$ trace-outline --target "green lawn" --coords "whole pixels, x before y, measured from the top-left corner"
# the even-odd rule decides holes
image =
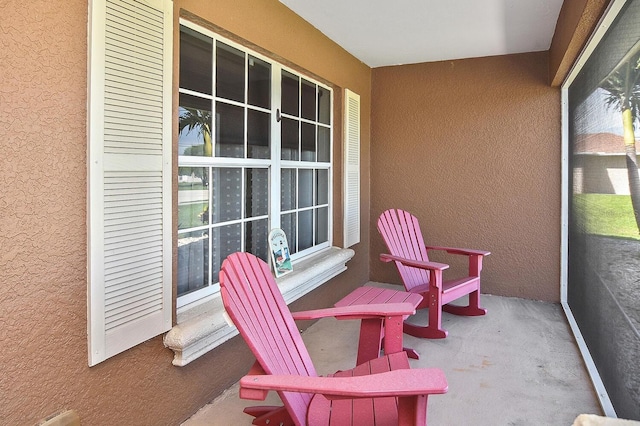
[[[618,237],[622,238],[640,240],[640,235],[634,217],[630,196],[626,195],[592,194],[575,194],[574,197],[575,218],[583,222],[587,233],[597,235]]]
[[[179,229],[182,229],[200,226],[203,225],[202,216],[203,215],[207,206],[206,202],[201,203],[196,203],[178,207],[178,224]]]

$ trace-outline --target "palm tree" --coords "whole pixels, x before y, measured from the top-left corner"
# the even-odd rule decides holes
[[[212,155],[211,124],[211,111],[203,110],[195,108],[185,107],[180,107],[186,111],[179,118],[179,130],[180,134],[186,127],[188,133],[197,128],[199,135],[202,135],[204,142],[204,148],[203,155],[209,157],[213,156]]]
[[[623,130],[628,177],[632,204],[637,226],[640,231],[640,181],[638,170],[634,129],[634,123],[640,119],[640,51],[638,51],[619,67],[602,83],[601,88],[607,92],[605,102],[608,108],[613,109],[622,113]]]

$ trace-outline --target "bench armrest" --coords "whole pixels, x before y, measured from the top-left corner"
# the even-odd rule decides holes
[[[450,254],[469,255],[473,255],[486,256],[492,254],[488,251],[462,248],[449,247],[439,246],[426,246],[426,250],[440,250],[445,251]]]
[[[411,303],[403,302],[401,303],[388,303],[361,305],[354,305],[296,312],[291,314],[295,320],[311,320],[329,317],[334,317],[338,319],[360,319],[393,316],[405,316],[415,314],[415,308]]]
[[[380,254],[380,260],[387,262],[396,261],[408,266],[424,269],[442,271],[450,267],[449,265],[441,263],[435,262],[428,262],[408,259],[399,256],[395,256],[390,254]]]
[[[268,391],[283,391],[318,394],[322,394],[329,399],[352,398],[397,397],[446,393],[448,389],[447,380],[442,370],[434,368],[427,369],[402,369],[363,376],[341,377],[315,377],[291,375],[246,375],[240,381],[240,397],[244,399],[265,400]]]

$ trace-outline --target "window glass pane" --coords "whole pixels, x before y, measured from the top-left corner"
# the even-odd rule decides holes
[[[324,169],[316,170],[317,177],[316,182],[316,205],[328,204],[329,181],[328,178],[328,170]]]
[[[299,78],[289,72],[283,71],[282,74],[281,101],[282,112],[294,116],[299,116]]]
[[[296,219],[296,213],[289,213],[281,215],[281,228],[285,233],[287,237],[287,241],[289,245],[290,254],[297,253],[297,235],[296,230],[297,226]]]
[[[269,210],[268,181],[268,169],[248,168],[246,171],[246,179],[245,212],[245,218],[267,215]]]
[[[330,132],[329,128],[318,126],[317,152],[317,162],[330,162]]]
[[[315,244],[320,244],[328,241],[328,207],[323,207],[316,210],[316,229]]]
[[[179,234],[178,239],[178,295],[183,295],[196,290],[203,288],[208,285],[208,257],[209,241],[207,231],[196,231],[191,233]]]
[[[179,136],[178,140],[179,150],[179,155],[196,156],[205,156],[210,157],[212,153],[211,124],[211,101],[206,99],[184,94],[179,94]]]
[[[180,167],[178,174],[178,229],[186,229],[201,226],[208,223],[209,218],[208,215],[209,198],[208,183],[208,172],[206,168],[198,167]]]
[[[308,207],[312,206],[313,200],[313,170],[307,169],[300,169],[298,172],[299,177],[298,186],[298,207],[301,208]]]
[[[306,119],[312,120],[316,121],[316,85],[306,80],[302,79],[302,84],[301,103],[302,117]]]
[[[266,262],[268,262],[268,219],[261,219],[247,222],[245,228],[245,251],[252,253]]]
[[[212,229],[212,248],[211,265],[212,283],[216,283],[219,282],[219,273],[222,263],[228,255],[242,250],[241,243],[241,224],[233,224]]]
[[[244,158],[244,109],[239,107],[220,102],[216,102],[216,156],[225,157]]]
[[[271,65],[261,60],[251,56],[249,56],[248,79],[248,103],[252,105],[268,109],[271,109]]]
[[[286,160],[292,160],[296,161],[299,160],[299,121],[287,118],[283,118],[281,122],[281,159]]]
[[[213,43],[211,38],[196,32],[181,25],[180,42],[180,87],[206,94],[212,95]]]
[[[313,228],[313,210],[308,210],[299,212],[298,217],[299,222],[298,231],[298,250],[300,251],[304,250],[313,246],[313,239],[314,235]]]
[[[248,157],[253,158],[266,159],[270,158],[270,143],[271,129],[270,114],[250,109],[247,114],[247,128],[248,150]]]
[[[245,83],[245,74],[244,70],[245,62],[245,54],[239,50],[220,42],[217,42],[216,61],[216,96],[240,102],[244,102]]]
[[[296,205],[296,192],[297,194],[296,186],[296,169],[281,169],[281,210],[285,211],[295,209]]]
[[[315,150],[316,150],[315,141],[316,130],[315,129],[315,125],[303,122],[302,125],[302,161],[316,161]]]
[[[212,185],[213,208],[212,217],[213,223],[219,223],[233,220],[237,220],[241,218],[242,184],[242,170],[239,168],[214,168],[212,172],[212,178],[211,187]]]
[[[331,112],[331,93],[329,90],[319,86],[318,89],[318,122],[325,124],[330,124]]]

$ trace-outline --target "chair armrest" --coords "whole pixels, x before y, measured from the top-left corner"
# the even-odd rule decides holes
[[[416,314],[413,304],[406,302],[401,303],[388,303],[361,305],[353,305],[347,306],[295,312],[291,314],[295,320],[310,320],[328,317],[334,317],[338,319],[358,319],[393,316],[403,316]]]
[[[491,254],[489,251],[479,250],[460,248],[451,247],[435,246],[426,246],[426,250],[442,250],[448,253],[452,254],[469,255],[473,255],[486,256]]]
[[[442,394],[447,392],[448,386],[446,378],[442,370],[434,368],[429,369],[401,369],[382,373],[363,376],[343,377],[315,377],[291,375],[267,375],[263,376],[249,375],[243,377],[240,381],[240,397],[244,399],[264,400],[269,390],[321,394],[330,399],[354,398],[394,397],[435,394]]]
[[[396,261],[408,266],[414,267],[422,269],[435,270],[441,271],[449,268],[449,265],[441,263],[433,262],[429,262],[407,259],[399,256],[395,256],[390,254],[381,254],[379,259],[385,262]]]

